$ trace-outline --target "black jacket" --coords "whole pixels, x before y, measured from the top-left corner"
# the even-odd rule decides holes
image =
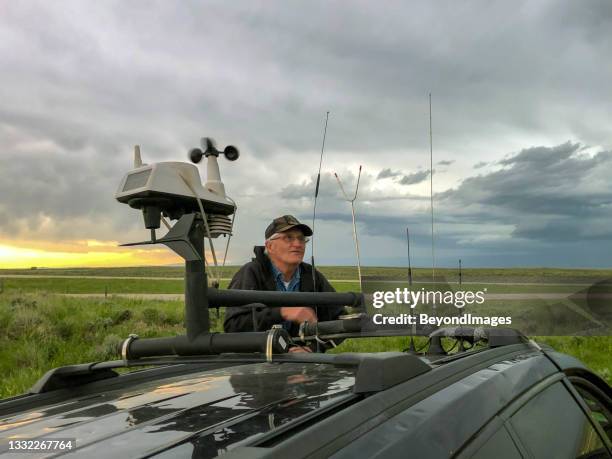
[[[268,307],[262,304],[251,306],[227,307],[224,325],[225,332],[267,331],[275,324],[283,323],[279,307]],[[276,291],[276,283],[269,258],[265,255],[263,246],[256,246],[254,250],[255,256],[252,261],[244,265],[233,277],[229,285],[228,289]],[[301,270],[300,281],[300,292],[313,292],[312,265],[303,262],[299,265]],[[319,321],[333,320],[346,313],[344,306],[319,308],[317,312]],[[316,271],[316,292],[334,292],[335,290],[320,271]],[[289,333],[293,336],[298,335],[299,325],[294,323]]]

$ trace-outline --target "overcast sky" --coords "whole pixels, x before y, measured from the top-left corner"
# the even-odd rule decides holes
[[[320,264],[354,264],[350,206],[342,200],[333,172],[338,172],[348,191],[354,188],[358,167],[363,166],[357,209],[358,231],[365,265],[403,265],[406,261],[405,226],[411,229],[413,264],[431,265],[429,130],[429,92],[433,103],[433,174],[436,264],[454,266],[460,257],[466,266],[612,266],[612,3],[606,1],[424,2],[291,1],[193,2],[184,1],[0,2],[0,246],[61,252],[116,251],[115,244],[146,239],[141,214],[113,200],[121,178],[131,168],[133,145],[140,144],[144,162],[186,160],[187,151],[204,136],[214,137],[219,145],[235,144],[242,153],[238,162],[219,161],[227,193],[237,201],[236,235],[231,244],[229,263],[247,262],[253,245],[262,243],[264,228],[273,217],[288,213],[310,222],[326,110],[330,111],[316,226],[316,258]]]

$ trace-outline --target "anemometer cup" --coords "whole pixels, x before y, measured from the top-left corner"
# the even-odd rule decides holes
[[[239,157],[239,150],[235,147],[231,145],[228,145],[224,150],[224,154],[227,160],[232,161],[236,161]]]
[[[217,157],[221,154],[225,155],[226,159],[230,161],[234,161],[238,159],[240,155],[239,151],[234,145],[228,145],[222,152],[217,149],[213,138],[202,138],[201,142],[202,148],[192,148],[188,153],[189,158],[192,163],[199,163],[202,159],[202,157],[207,157],[212,156]]]
[[[189,158],[191,162],[196,164],[200,162],[204,154],[200,148],[192,148],[188,153]]]

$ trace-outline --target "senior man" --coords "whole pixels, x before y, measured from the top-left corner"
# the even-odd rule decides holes
[[[248,290],[319,292],[334,292],[335,290],[319,271],[315,271],[316,280],[313,286],[312,265],[303,262],[306,245],[312,233],[311,228],[301,223],[293,215],[286,215],[274,219],[265,232],[265,247],[257,245],[254,249],[255,257],[238,271],[231,280],[229,288]],[[264,331],[279,323],[293,336],[298,335],[300,323],[307,321],[309,322],[333,320],[346,313],[344,306],[319,308],[318,315],[312,307],[268,307],[262,304],[227,308],[224,328],[226,332]]]

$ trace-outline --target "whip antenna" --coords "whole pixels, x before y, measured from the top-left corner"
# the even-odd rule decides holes
[[[463,260],[459,259],[458,268],[459,266],[458,278],[459,276],[458,284],[459,282],[459,288],[461,291],[462,285],[462,261]],[[461,308],[461,314],[463,317],[464,313],[464,309],[466,308]]]
[[[316,283],[315,249],[314,237],[316,214],[316,206],[320,183],[321,172],[326,136],[329,115],[329,111],[327,111],[325,121],[323,137],[319,165],[316,184],[313,208],[313,214],[312,227],[313,235],[311,241],[311,261],[312,269],[313,291],[317,292]],[[316,343],[316,351],[320,353],[320,341],[318,338],[318,320],[315,326],[315,336],[317,336]],[[315,305],[315,314],[318,319],[318,307]]]
[[[340,178],[337,173],[334,173],[335,176],[346,201],[350,203],[351,207],[352,214],[353,236],[355,244],[357,257],[357,263],[359,280],[360,290],[363,291],[362,284],[361,266],[360,259],[360,254],[359,245],[356,228],[355,208],[354,204],[357,198],[358,191],[362,167],[360,164],[358,175],[356,187],[354,195],[352,199],[348,197],[341,182]]]
[[[412,286],[413,284],[413,279],[411,267],[410,246],[409,228],[407,227],[406,226],[407,247],[407,251],[408,271],[408,277],[409,285]]]
[[[313,212],[312,226],[313,236],[311,240],[311,259],[313,283],[313,290],[316,291],[316,279],[315,256],[315,237],[314,230],[315,232],[316,209],[317,199],[319,191],[321,173],[322,163],[324,151],[328,121],[330,111],[327,111],[326,114],[323,137],[321,150],[320,159],[316,183],[314,199]]]
[[[433,195],[433,146],[432,123],[432,112],[431,93],[429,93],[429,123],[430,145],[430,196],[431,218],[431,243],[432,265],[432,279],[434,290],[435,290],[436,281],[435,278],[435,262],[434,239],[434,218]],[[433,307],[433,312],[435,316],[436,305],[434,300]]]
[[[406,229],[407,247],[408,273],[408,279],[410,288],[413,284],[413,280],[411,267],[410,246],[409,228],[407,225]],[[410,342],[408,352],[412,353],[416,353],[416,348],[414,342],[414,336],[416,333],[416,322],[412,326],[412,333],[410,337]],[[410,314],[412,317],[412,307],[410,310]]]

